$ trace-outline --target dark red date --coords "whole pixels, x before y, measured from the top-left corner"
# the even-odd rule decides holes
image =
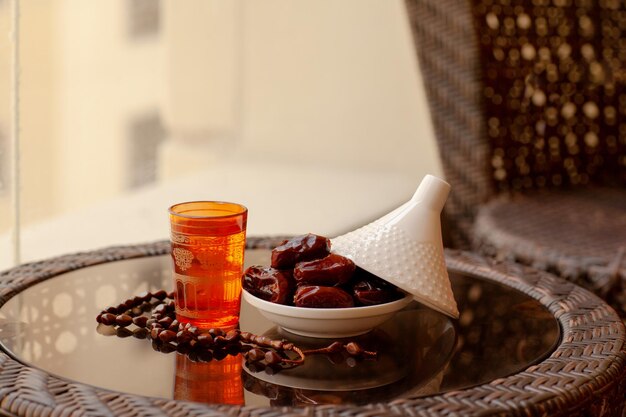
[[[246,270],[242,278],[242,287],[247,291],[253,295],[264,300],[280,304],[285,304],[289,302],[293,287],[292,282],[291,271],[284,271],[275,269],[270,267],[252,266]]]
[[[351,279],[356,267],[353,261],[345,257],[335,254],[331,254],[323,258],[306,262],[301,262],[297,264],[294,270],[293,277],[298,285],[340,286],[346,283]]]
[[[294,305],[297,307],[322,308],[345,308],[354,306],[354,302],[352,296],[342,289],[335,287],[313,286],[301,286],[296,291],[294,298]]]
[[[330,254],[331,243],[328,238],[313,234],[306,234],[285,241],[271,251],[271,267],[254,266],[247,269],[242,278],[242,287],[255,296],[270,302],[313,308],[342,308],[382,304],[402,298],[404,294],[393,285],[358,267],[349,259],[336,254]]]
[[[373,305],[387,303],[402,298],[404,295],[393,285],[363,270],[359,270],[357,273],[359,277],[353,286],[353,295],[358,304],[365,305]]]
[[[299,262],[307,261],[324,257],[330,253],[330,240],[325,237],[312,234],[305,234],[307,235],[298,236],[284,242],[272,250],[271,257],[271,267],[278,269],[286,269],[293,268]]]

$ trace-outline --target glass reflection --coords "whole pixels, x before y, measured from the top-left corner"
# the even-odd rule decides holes
[[[244,405],[244,395],[242,377],[242,354],[229,355],[220,360],[213,360],[206,362],[192,361],[187,355],[177,354],[173,398],[179,400],[183,400],[206,403],[217,404]]]
[[[294,406],[312,404],[346,404],[359,405],[377,401],[386,401],[406,395],[428,395],[439,391],[443,374],[456,344],[456,332],[451,321],[440,314],[425,309],[399,312],[394,319],[365,335],[350,339],[369,351],[377,351],[377,359],[361,359],[338,354],[308,356],[302,366],[276,372],[275,369],[248,363],[244,363],[244,385],[246,390],[269,398],[271,405],[284,406]],[[263,334],[273,339],[287,338],[303,349],[318,349],[329,345],[332,341],[301,337],[286,333],[275,327]]]
[[[459,336],[455,352],[450,362],[447,376],[442,387],[444,391],[472,386],[515,373],[543,359],[555,348],[560,339],[559,325],[550,312],[538,302],[522,293],[500,284],[486,281],[463,274],[451,273],[450,276],[461,315],[457,323]]]

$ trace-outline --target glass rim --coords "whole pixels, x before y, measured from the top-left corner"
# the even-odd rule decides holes
[[[177,203],[169,207],[168,210],[169,214],[173,216],[190,219],[202,219],[221,218],[236,217],[241,216],[247,213],[248,211],[247,207],[241,204],[226,201],[212,200],[195,200],[185,202]],[[180,213],[175,211],[176,208],[181,206],[193,204],[208,204],[223,205],[230,205],[238,207],[241,211],[219,215],[205,216],[201,215],[192,215]]]

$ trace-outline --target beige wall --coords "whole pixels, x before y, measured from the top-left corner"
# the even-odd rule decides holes
[[[178,198],[224,195],[239,199],[252,199],[257,214],[268,213],[265,221],[254,224],[265,233],[276,231],[288,233],[306,227],[311,218],[272,219],[275,195],[254,192],[248,179],[252,174],[260,189],[271,181],[272,193],[290,193],[301,185],[302,172],[314,184],[320,172],[327,182],[320,188],[335,200],[326,205],[347,207],[347,200],[357,203],[349,214],[350,220],[362,222],[407,196],[425,173],[441,174],[431,123],[412,45],[402,0],[163,0],[161,35],[130,40],[127,29],[129,1],[119,0],[92,2],[81,0],[30,0],[22,2],[22,72],[21,95],[23,220],[31,258],[53,254],[48,250],[62,233],[70,248],[88,248],[119,241],[122,233],[128,240],[144,241],[146,230],[160,237],[161,212],[176,189]],[[127,195],[129,121],[153,111],[161,114],[169,136],[161,148],[159,167],[160,182],[147,189],[151,201],[140,198],[142,192]],[[0,120],[8,118],[9,42],[5,36],[0,42]],[[7,237],[9,210],[7,195],[0,197],[0,239]],[[144,222],[141,228],[131,226],[120,232],[113,228],[126,210],[135,210],[129,218]],[[7,32],[11,0],[0,0],[0,35]],[[87,235],[72,234],[71,220],[82,214],[82,224],[93,223]],[[394,190],[393,199],[383,191],[375,208],[362,203],[372,198],[372,183],[380,190]],[[320,215],[318,230],[338,230],[339,224],[321,224],[336,215],[311,209]],[[182,174],[193,174],[198,183],[185,183],[184,193],[171,180],[183,180]],[[342,184],[350,184],[350,195]],[[97,238],[108,232],[108,240]]]
[[[241,84],[241,37],[243,28],[240,15],[243,8],[250,1],[234,0],[226,1],[218,0],[191,0],[183,2],[172,0],[165,0],[163,4],[163,40],[165,51],[163,65],[166,69],[166,77],[163,86],[164,101],[163,112],[165,123],[180,137],[192,141],[201,135],[201,140],[207,140],[209,136],[231,136],[239,121],[237,117]]]
[[[181,2],[169,0],[166,4],[164,35],[167,71],[165,119],[171,136],[163,150],[162,175],[167,178],[212,166],[216,161],[216,154],[222,153],[221,158],[253,159],[277,165],[285,162],[349,168],[391,170],[419,178],[426,173],[441,174],[432,128],[403,3],[399,0],[279,0],[222,2],[201,0]]]
[[[423,172],[440,173],[429,119],[401,0],[297,0],[267,0],[262,3],[248,0],[164,2],[163,36],[129,42],[124,0],[93,3],[80,0],[34,1],[22,2],[22,107],[22,180],[24,219],[27,223],[109,198],[124,191],[127,166],[127,126],[131,118],[150,110],[162,110],[172,141],[165,145],[161,171],[165,179],[178,173],[205,169],[223,152],[243,159],[252,158],[363,168],[371,166],[419,175]],[[1,2],[0,19],[6,22],[10,14],[9,1]],[[8,118],[8,106],[1,106],[0,117]],[[1,66],[8,67],[7,54],[2,54]],[[7,212],[6,197],[0,197],[3,212]]]
[[[419,175],[425,171],[438,172],[432,130],[418,73],[403,2],[399,0],[288,1],[271,0],[262,2],[248,2],[244,12],[244,72],[243,145],[245,149],[261,157],[270,159],[293,158],[297,161],[319,161],[323,164],[340,165],[363,168],[372,167]]]
[[[57,192],[60,210],[70,210],[112,197],[124,191],[127,165],[127,127],[132,118],[151,110],[158,110],[162,71],[159,38],[129,40],[126,28],[125,0],[117,0],[94,3],[81,0],[65,0],[57,3],[56,16],[58,23],[58,59],[55,63],[58,74],[57,116],[59,145],[56,150],[59,163]]]

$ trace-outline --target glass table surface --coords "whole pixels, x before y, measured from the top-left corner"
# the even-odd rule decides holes
[[[59,377],[102,388],[139,395],[214,403],[258,405],[347,404],[361,405],[411,396],[430,395],[473,386],[516,373],[548,356],[556,347],[560,339],[560,327],[553,315],[538,301],[512,288],[468,274],[450,271],[453,289],[461,314],[459,320],[453,320],[415,302],[373,331],[365,335],[351,338],[366,348],[379,352],[376,360],[353,361],[326,355],[308,356],[304,365],[277,373],[245,364],[240,354],[206,362],[193,361],[187,356],[174,352],[167,354],[154,350],[150,341],[118,336],[113,328],[96,324],[96,316],[105,307],[116,304],[141,292],[172,288],[170,256],[154,256],[105,263],[64,273],[28,288],[12,298],[0,308],[0,341],[5,351],[23,363]],[[332,340],[306,338],[283,332],[243,300],[240,329],[257,334],[287,339],[304,348],[327,346]],[[269,250],[254,249],[246,252],[246,265],[269,265]]]

